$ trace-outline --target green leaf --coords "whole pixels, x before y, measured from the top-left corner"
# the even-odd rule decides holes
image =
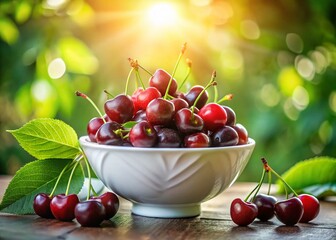
[[[41,193],[46,193],[50,194],[60,173],[67,164],[74,160],[70,159],[47,159],[43,161],[34,161],[27,164],[19,170],[11,181],[5,193],[1,204],[0,205],[0,211],[3,212],[17,214],[30,214],[34,213],[33,208],[33,201],[36,194]],[[78,193],[82,188],[84,181],[84,172],[80,164],[76,169],[73,175],[69,191],[69,193]],[[72,169],[68,169],[64,174],[58,184],[55,194],[65,193],[68,180]]]
[[[137,122],[135,121],[127,121],[129,122],[125,122],[122,126],[126,129],[131,129],[133,126],[137,124]]]
[[[63,122],[59,120],[44,118],[36,119],[29,122],[22,127],[16,130],[9,130],[7,131],[13,134],[13,135],[24,149],[33,156],[38,159],[44,159],[59,158],[64,159],[73,158],[80,152],[78,142],[78,138],[76,133],[73,128]]]
[[[295,165],[282,175],[283,179],[296,191],[299,193],[303,192],[308,193],[320,198],[326,196],[335,195],[336,191],[336,159],[328,157],[318,157],[310,159],[298,163]],[[279,179],[277,182],[279,194],[285,192],[284,186]]]

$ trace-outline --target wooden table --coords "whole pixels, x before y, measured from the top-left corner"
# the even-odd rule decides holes
[[[236,197],[240,197],[244,198],[254,187],[256,183],[236,183],[221,195],[203,204],[202,205],[202,212],[199,217],[183,219],[168,219],[150,218],[132,215],[130,210],[131,204],[125,200],[121,200],[121,204],[120,209],[116,216],[109,221],[104,221],[100,228],[88,228],[82,227],[76,222],[62,222],[55,220],[43,219],[35,215],[26,215],[22,216],[0,213],[0,239],[92,239],[96,240],[101,239],[195,239],[244,239],[248,240],[253,239],[315,239],[321,239],[326,240],[331,239],[336,240],[336,202],[334,199],[321,202],[321,211],[318,217],[309,224],[298,224],[297,226],[289,227],[283,225],[275,218],[268,222],[264,223],[256,221],[247,227],[238,227],[231,221],[229,213],[229,207],[232,200]],[[10,180],[10,177],[0,176],[0,200],[4,193],[4,191]],[[284,196],[278,196],[280,199]]]

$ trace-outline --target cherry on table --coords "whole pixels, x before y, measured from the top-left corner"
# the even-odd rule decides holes
[[[296,197],[292,197],[292,198],[281,201],[278,201],[275,205],[275,214],[279,221],[280,221],[286,225],[291,226],[292,226],[298,223],[302,216],[304,210],[303,205],[300,199]]]
[[[107,220],[113,217],[117,212],[119,208],[119,199],[116,194],[115,194],[111,192],[107,192],[99,196],[93,197],[89,200],[93,200],[101,202],[105,208],[105,219]]]
[[[253,203],[256,204],[256,205],[258,209],[258,213],[257,218],[261,220],[259,221],[267,221],[272,218],[274,217],[274,210],[275,204],[277,201],[277,199],[273,196],[263,194],[259,194],[253,199]]]
[[[72,221],[75,217],[74,210],[76,206],[79,202],[78,196],[75,194],[71,194],[67,195],[63,194],[60,194],[53,197],[50,203],[51,212],[56,219],[62,221]]]
[[[320,209],[320,205],[318,199],[315,197],[311,195],[307,194],[302,194],[297,197],[301,200],[304,210],[303,215],[299,222],[303,223],[307,223],[315,218],[316,218],[319,213]]]
[[[51,211],[50,206],[51,199],[49,195],[45,193],[40,193],[36,195],[33,202],[33,208],[35,213],[39,216],[43,218],[54,218],[54,217]]]
[[[74,214],[77,221],[84,227],[96,227],[100,225],[105,218],[106,214],[105,208],[101,202],[95,200],[91,200],[89,201],[81,202],[77,204],[74,210]]]
[[[246,226],[250,224],[254,221],[257,216],[258,212],[258,208],[257,207],[254,203],[246,202],[239,198],[237,198],[232,201],[230,208],[230,215],[233,222],[240,226]]]

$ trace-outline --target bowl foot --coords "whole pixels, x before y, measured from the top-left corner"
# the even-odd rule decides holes
[[[183,204],[173,205],[155,204],[151,204],[133,203],[132,209],[132,213],[138,215],[147,217],[166,218],[181,218],[194,217],[200,215],[201,210],[200,205],[201,204]]]

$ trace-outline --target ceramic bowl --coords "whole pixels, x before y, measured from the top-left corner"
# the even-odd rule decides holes
[[[199,215],[201,210],[201,203],[215,197],[233,184],[245,167],[253,151],[255,144],[254,139],[249,139],[248,144],[228,147],[204,148],[143,148],[101,145],[91,142],[87,136],[79,138],[80,144],[97,176],[105,185],[108,188],[122,197],[132,202],[132,213],[143,216],[153,217],[168,218],[193,217]]]

